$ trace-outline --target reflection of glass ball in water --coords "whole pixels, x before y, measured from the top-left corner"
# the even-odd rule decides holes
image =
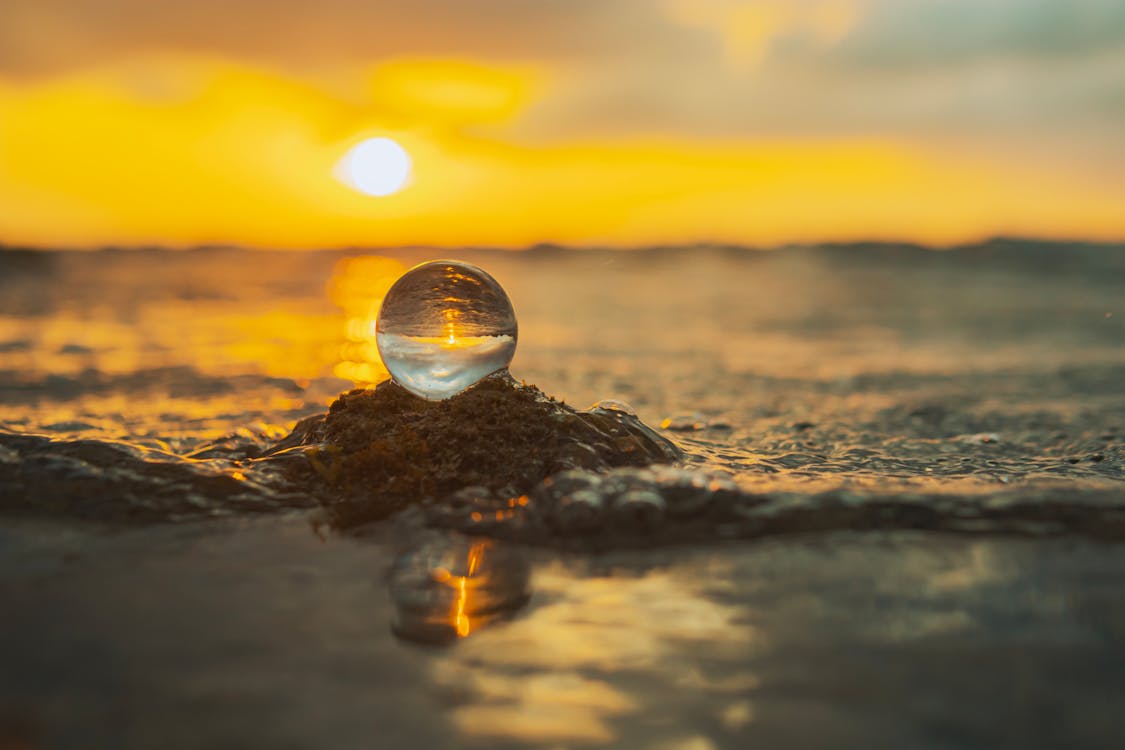
[[[511,303],[501,286],[488,274],[475,266],[457,261],[435,261],[416,266],[398,279],[385,296],[378,316],[376,338],[382,360],[395,382],[415,394],[431,400],[443,400],[473,385],[485,376],[507,368],[515,351],[517,339],[517,323]]]

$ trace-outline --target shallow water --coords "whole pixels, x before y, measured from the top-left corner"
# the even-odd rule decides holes
[[[1036,746],[1111,747],[1125,725],[1121,539],[1125,534],[1125,250],[995,243],[948,252],[880,247],[793,248],[771,254],[720,248],[634,252],[458,252],[496,276],[511,296],[521,323],[513,374],[574,405],[620,399],[687,451],[689,467],[732,478],[753,503],[742,526],[678,520],[657,533],[628,533],[586,546],[473,542],[408,515],[360,534],[315,537],[307,521],[309,501],[280,487],[251,460],[347,387],[385,377],[374,348],[374,317],[381,296],[402,269],[433,254],[259,254],[217,249],[188,252],[0,253],[0,592],[16,614],[0,620],[0,747],[9,737],[48,747],[370,746],[375,737],[413,745],[704,747],[776,745],[957,747]]]

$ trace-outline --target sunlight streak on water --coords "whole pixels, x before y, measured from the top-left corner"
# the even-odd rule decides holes
[[[332,369],[336,376],[354,381],[358,385],[371,385],[384,380],[388,375],[380,357],[376,341],[376,333],[379,309],[386,293],[406,269],[402,262],[381,256],[346,257],[337,263],[327,289],[330,298],[345,314],[344,340],[339,349],[339,360]]]
[[[647,674],[646,680],[680,689],[713,689],[719,694],[737,695],[757,686],[757,679],[748,672],[715,676],[700,672],[698,663],[745,657],[765,645],[746,609],[717,600],[726,574],[716,562],[697,568],[585,577],[557,563],[536,572],[533,581],[538,606],[526,615],[507,623],[478,631],[434,665],[434,680],[441,685],[466,691],[473,701],[454,710],[453,723],[466,735],[480,741],[565,742],[611,742],[614,737],[612,718],[651,710],[640,696],[630,695],[604,679],[606,672],[633,671]]]

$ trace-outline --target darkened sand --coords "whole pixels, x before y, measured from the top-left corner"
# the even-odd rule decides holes
[[[1125,670],[1125,598],[1121,595],[1125,548],[1077,539],[1024,540],[907,533],[852,533],[586,557],[528,549],[530,599],[512,620],[495,621],[449,647],[411,645],[391,635],[397,619],[386,577],[401,542],[388,528],[370,537],[317,540],[302,518],[111,531],[9,522],[0,534],[0,585],[5,603],[0,648],[4,738],[31,737],[31,747],[336,747],[576,746],[590,742],[625,747],[1115,747],[1125,726],[1121,677]]]
[[[301,419],[320,413],[354,381],[381,379],[371,337],[373,303],[404,265],[436,256],[422,251],[360,259],[356,253],[258,254],[229,250],[0,254],[0,747],[572,747],[1116,747],[1125,729],[1125,460],[1125,248],[997,242],[949,251],[883,246],[792,248],[772,253],[722,248],[612,252],[455,253],[485,268],[507,288],[521,322],[513,374],[580,408],[602,399],[623,400],[687,452],[686,468],[734,482],[738,490],[665,515],[608,517],[594,530],[541,526],[535,535],[487,517],[440,529],[431,504],[346,533],[312,531],[317,500],[282,479],[285,466],[263,457]]]

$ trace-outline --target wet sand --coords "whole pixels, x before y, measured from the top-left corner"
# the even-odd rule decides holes
[[[388,527],[362,539],[317,540],[301,518],[111,531],[9,523],[0,535],[5,562],[0,577],[6,608],[0,650],[5,669],[0,691],[10,733],[30,738],[32,747],[522,747],[614,746],[664,748],[772,746],[965,748],[1022,747],[1113,747],[1125,726],[1120,676],[1125,668],[1124,548],[1071,539],[1034,541],[907,533],[834,535],[585,557],[525,549],[533,567],[530,601],[512,620],[491,624],[450,647],[420,646],[396,638],[387,575],[400,543]]]

